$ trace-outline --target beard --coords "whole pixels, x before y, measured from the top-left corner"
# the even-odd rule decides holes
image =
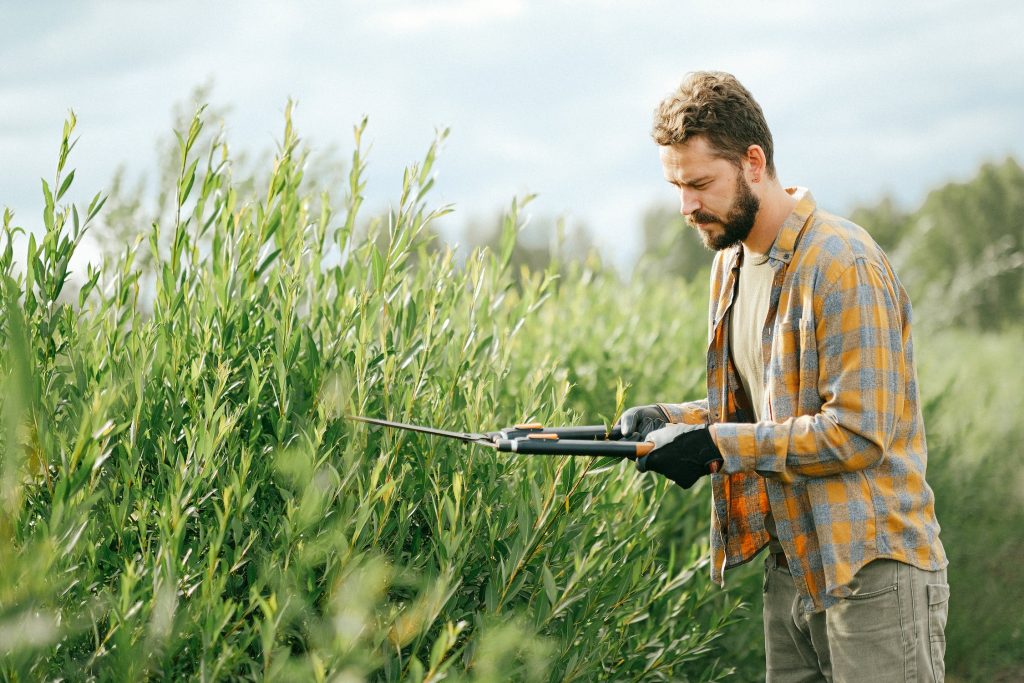
[[[709,250],[720,251],[739,243],[748,236],[755,222],[760,205],[759,200],[741,174],[737,172],[736,183],[736,197],[724,220],[713,214],[702,211],[695,211],[686,217],[690,225],[697,228],[704,244]],[[722,226],[722,233],[712,234],[696,226],[700,223],[711,223],[716,222]]]

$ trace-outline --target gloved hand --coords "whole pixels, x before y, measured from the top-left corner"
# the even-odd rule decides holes
[[[723,459],[719,450],[713,441],[706,425],[671,424],[646,435],[646,441],[654,442],[655,448],[650,453],[636,460],[636,467],[639,472],[653,471],[669,478],[684,489],[689,489],[702,477],[717,469]]]
[[[619,426],[624,440],[635,441],[644,441],[649,433],[662,428],[669,424],[669,417],[661,407],[655,404],[632,407],[623,412],[619,421]]]

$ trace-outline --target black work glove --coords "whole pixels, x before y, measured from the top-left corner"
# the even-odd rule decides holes
[[[669,422],[669,417],[661,407],[655,404],[632,407],[623,412],[618,423],[624,440],[633,441],[644,441],[649,433],[665,427]]]
[[[713,441],[706,425],[672,424],[647,434],[645,440],[655,443],[656,447],[647,455],[636,459],[636,467],[639,472],[653,471],[669,478],[684,489],[689,489],[703,476],[717,470],[723,459],[719,450]]]

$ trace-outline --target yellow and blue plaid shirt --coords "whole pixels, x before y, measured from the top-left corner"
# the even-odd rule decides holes
[[[770,508],[805,612],[824,610],[849,594],[848,585],[859,568],[876,558],[890,558],[932,571],[947,566],[934,509],[934,495],[925,480],[927,454],[910,330],[911,303],[881,249],[860,226],[819,210],[806,188],[788,189],[799,200],[782,227],[768,256],[775,273],[762,340],[765,375],[764,419],[754,424],[736,394],[740,381],[729,355],[729,319],[742,258],[740,246],[717,252],[712,270],[706,400],[682,404],[662,404],[675,422],[708,423],[724,459],[721,472],[711,476],[713,497],[711,531],[712,579],[724,585],[724,570],[750,560],[769,542],[764,519]]]

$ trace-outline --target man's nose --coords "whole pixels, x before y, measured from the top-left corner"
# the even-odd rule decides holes
[[[683,216],[688,216],[700,208],[700,203],[697,197],[697,193],[686,188],[680,188],[680,197],[681,207],[680,211]]]

